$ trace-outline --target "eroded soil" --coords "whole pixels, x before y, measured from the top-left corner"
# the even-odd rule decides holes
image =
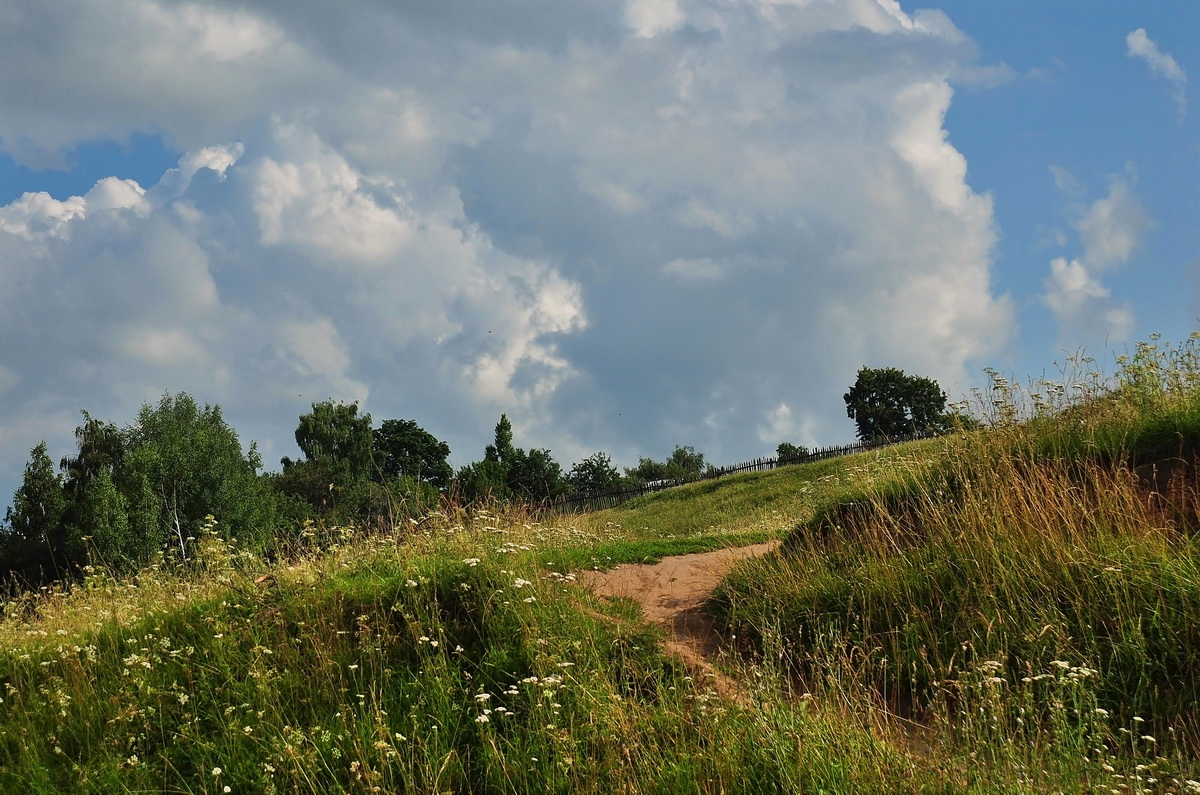
[[[592,571],[579,574],[579,580],[601,596],[630,598],[640,604],[647,620],[664,628],[668,633],[667,651],[681,659],[688,667],[712,680],[715,688],[736,699],[740,689],[736,683],[723,676],[713,667],[712,662],[721,652],[723,639],[713,628],[711,619],[704,610],[704,601],[738,560],[766,554],[778,548],[778,541],[744,547],[734,547],[710,552],[668,557],[656,564],[623,565],[608,571]]]

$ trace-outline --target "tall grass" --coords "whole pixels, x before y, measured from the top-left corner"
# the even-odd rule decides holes
[[[705,679],[663,653],[660,632],[645,625],[627,603],[601,602],[574,584],[571,571],[546,564],[549,551],[580,543],[576,527],[540,525],[527,516],[486,512],[429,518],[404,536],[356,537],[349,531],[327,552],[272,569],[210,545],[201,572],[145,571],[135,584],[95,578],[75,593],[41,597],[4,621],[0,661],[0,791],[11,792],[756,792],[841,791],[862,785],[874,791],[917,792],[925,775],[903,753],[854,720],[785,700],[773,684],[747,684],[742,701],[729,702]]]
[[[1195,529],[1200,414],[1191,341],[1176,350],[1153,342],[1121,361],[1112,383],[1091,375],[1023,391],[998,377],[984,396],[991,427],[982,432],[683,487],[592,515],[540,518],[514,509],[450,507],[366,534],[354,527],[306,527],[284,560],[266,561],[206,533],[186,567],[160,563],[122,581],[95,570],[81,585],[8,600],[0,620],[0,792],[748,792],[1200,792],[1195,754],[1200,724],[1200,580]],[[574,582],[578,570],[786,535],[782,553],[740,565],[710,603],[738,650],[718,662],[741,687],[734,698],[708,674],[665,653],[662,632],[645,624],[634,603],[600,600]]]
[[[1200,412],[1194,339],[1174,351],[1148,344],[1120,363],[1115,380],[1057,405],[1034,401],[1034,411],[1023,417],[1005,380],[993,385],[994,427],[944,443],[938,456],[890,477],[855,500],[829,503],[788,538],[781,556],[745,563],[723,585],[710,603],[727,629],[751,640],[759,652],[777,647],[799,677],[827,690],[830,672],[839,672],[837,692],[856,692],[931,726],[943,748],[977,762],[988,758],[987,775],[1086,787],[1133,786],[1136,792],[1191,786],[1178,776],[1200,746],[1200,550],[1194,533]]]

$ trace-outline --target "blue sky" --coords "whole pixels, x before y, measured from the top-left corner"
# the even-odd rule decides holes
[[[31,446],[45,438],[55,459],[69,452],[80,409],[123,424],[166,390],[220,404],[245,441],[256,439],[270,468],[294,450],[295,419],[316,399],[356,400],[377,419],[411,418],[450,444],[456,465],[479,458],[501,411],[511,416],[519,446],[550,448],[565,467],[599,449],[627,466],[688,443],[724,464],[771,453],[778,443],[838,444],[854,436],[841,399],[860,365],[893,366],[937,378],[954,398],[981,384],[988,365],[1019,377],[1039,375],[1082,346],[1100,361],[1154,332],[1178,341],[1198,327],[1200,160],[1195,52],[1200,16],[1191,0],[1149,3],[898,3],[886,0],[516,0],[502,9],[479,0],[418,4],[254,0],[75,0],[52,4],[15,0],[0,11],[0,494],[12,494]]]
[[[1185,3],[1093,3],[1084,12],[1073,4],[949,2],[940,7],[976,42],[986,63],[1002,62],[1013,70],[1014,80],[990,90],[959,90],[945,119],[951,140],[971,164],[968,179],[974,189],[993,193],[1001,238],[995,252],[997,287],[1011,291],[1019,302],[1019,342],[1004,359],[1020,375],[1035,374],[1078,344],[1100,352],[1103,340],[1060,330],[1041,299],[1049,258],[1080,255],[1082,243],[1070,227],[1083,209],[1106,194],[1114,180],[1124,180],[1152,222],[1129,259],[1104,280],[1115,300],[1132,304],[1134,322],[1131,334],[1109,340],[1112,347],[1159,332],[1177,341],[1197,328],[1196,268],[1200,261],[1200,134],[1194,109],[1185,106],[1194,93],[1185,82],[1166,78],[1144,59],[1130,55],[1126,36],[1140,29],[1186,73],[1189,45],[1200,33],[1200,11]],[[1074,182],[1070,190],[1056,181],[1053,169],[1060,169]],[[1066,245],[1057,245],[1057,232],[1066,235]]]

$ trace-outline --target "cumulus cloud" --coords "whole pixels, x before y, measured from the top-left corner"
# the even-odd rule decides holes
[[[1005,345],[1014,324],[1012,306],[991,284],[995,228],[991,200],[969,187],[966,162],[943,127],[955,77],[976,57],[970,42],[938,11],[910,15],[894,0],[799,3],[579,0],[521,0],[504,8],[472,0],[407,5],[370,0],[335,10],[321,2],[110,0],[53,4],[16,0],[0,28],[0,147],[27,163],[55,163],[76,143],[155,131],[183,154],[156,185],[138,185],[115,174],[81,197],[30,193],[0,209],[0,439],[5,457],[0,478],[18,476],[24,454],[42,435],[66,445],[80,407],[120,420],[168,388],[220,403],[244,436],[259,439],[268,463],[290,453],[296,417],[315,399],[357,400],[377,418],[410,417],[450,443],[459,464],[477,458],[502,410],[513,419],[519,445],[551,447],[565,464],[601,448],[625,463],[691,443],[718,463],[762,455],[782,440],[833,444],[853,435],[840,398],[860,365],[893,365],[939,379],[950,390]],[[1098,210],[1095,224],[1080,223],[1088,268],[1120,258],[1125,239],[1105,229]],[[1133,218],[1121,195],[1111,195],[1108,220]]]
[[[1074,224],[1083,250],[1082,257],[1069,260],[1063,257],[1052,259],[1050,275],[1044,281],[1044,298],[1059,324],[1060,344],[1070,346],[1099,347],[1103,343],[1125,341],[1133,328],[1134,317],[1129,303],[1114,300],[1109,289],[1098,280],[1098,275],[1126,264],[1153,224],[1126,179],[1112,178],[1108,194],[1092,203]],[[1053,172],[1060,189],[1076,195],[1083,187],[1066,171],[1056,167]]]
[[[1115,301],[1111,296],[1110,290],[1097,281],[1080,260],[1070,260],[1060,257],[1051,261],[1051,272],[1045,282],[1045,300],[1053,312],[1060,327],[1060,338],[1069,346],[1110,340],[1114,342],[1126,339],[1133,328],[1133,316],[1129,304]]]
[[[1186,114],[1186,90],[1187,78],[1186,73],[1170,53],[1162,52],[1142,27],[1133,31],[1126,36],[1127,56],[1144,60],[1153,73],[1169,81],[1173,88],[1173,97],[1181,121]]]

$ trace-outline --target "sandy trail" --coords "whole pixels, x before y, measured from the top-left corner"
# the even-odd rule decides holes
[[[627,564],[608,571],[591,571],[580,574],[578,579],[600,596],[632,598],[640,604],[647,619],[668,631],[667,651],[682,659],[685,664],[700,671],[713,680],[717,689],[732,697],[739,697],[737,684],[720,675],[709,661],[721,652],[722,639],[713,628],[711,619],[703,609],[704,600],[738,560],[765,554],[777,548],[780,542],[774,541],[745,547],[733,547],[711,552],[668,557],[656,564],[633,565]]]

